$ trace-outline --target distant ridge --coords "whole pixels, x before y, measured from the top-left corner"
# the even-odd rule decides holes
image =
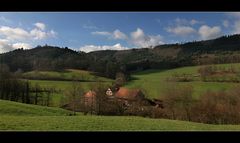
[[[179,44],[168,44],[155,46],[154,48],[142,48],[117,51],[119,50],[113,50],[95,51],[88,53],[73,50],[66,47],[62,48],[55,46],[51,46],[47,45],[43,46],[38,46],[35,48],[27,50],[19,49],[5,53],[0,55],[0,62],[8,65],[13,72],[20,70],[24,71],[41,70],[52,70],[54,71],[69,68],[87,70],[95,72],[107,77],[114,78],[116,73],[120,71],[126,73],[148,69],[165,69],[186,66],[207,64],[230,63],[240,62],[240,34],[224,36],[215,39],[202,41],[196,41]]]

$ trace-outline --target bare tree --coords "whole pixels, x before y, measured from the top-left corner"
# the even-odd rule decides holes
[[[116,85],[121,86],[125,84],[126,82],[126,78],[124,74],[125,73],[119,72],[116,74]]]
[[[96,114],[100,115],[103,114],[105,106],[104,108],[104,106],[107,100],[106,92],[107,88],[107,86],[98,81],[99,82],[95,82],[97,83],[93,85],[92,90],[96,93],[96,97],[91,96],[96,99],[91,100],[95,102],[92,102],[92,106],[91,111],[93,110],[97,113]]]
[[[190,121],[191,120],[191,116],[190,111],[191,113],[191,108],[194,102],[194,100],[192,96],[193,90],[192,86],[177,86],[177,85],[173,83],[168,85],[165,91],[165,95],[163,99],[165,105],[165,109],[170,111],[173,119],[182,118],[186,119]]]
[[[81,96],[83,96],[84,91],[79,81],[77,80],[73,80],[72,83],[71,88],[70,86],[69,90],[67,90],[66,94],[72,107],[73,113],[75,116],[76,114],[76,110],[77,106],[82,102],[80,102]]]

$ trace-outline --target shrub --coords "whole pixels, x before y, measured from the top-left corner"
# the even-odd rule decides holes
[[[182,73],[184,74],[173,73],[175,74],[171,74],[173,75],[169,78],[167,78],[167,81],[171,81],[182,82],[188,82],[193,81],[193,78],[191,74]]]
[[[196,105],[192,108],[193,117],[193,121],[206,123],[219,124],[233,124],[240,123],[240,112],[239,114],[240,108],[240,90],[239,88],[235,88],[228,91],[229,92],[224,91],[212,92],[209,91],[202,95],[200,99]]]
[[[172,85],[168,87],[167,88],[164,94],[165,94],[164,99],[163,97],[164,105],[164,110],[166,110],[166,115],[172,119],[176,119],[191,120],[191,113],[190,113],[193,102],[194,104],[194,100],[192,97],[193,90],[192,86],[181,86],[181,87],[174,85]]]

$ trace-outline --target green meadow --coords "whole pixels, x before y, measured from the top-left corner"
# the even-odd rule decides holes
[[[49,107],[45,107],[34,105],[29,105],[8,101],[0,100],[0,130],[7,131],[64,131],[165,131],[173,131],[177,130],[182,131],[186,130],[191,131],[200,131],[223,130],[240,130],[240,125],[214,125],[198,123],[182,121],[161,119],[153,119],[141,117],[129,116],[102,116],[88,115],[84,115],[80,113],[75,116],[71,116],[70,111],[65,110],[57,108]]]
[[[240,125],[214,125],[191,122],[174,120],[160,119],[155,119],[132,116],[107,116],[85,115],[78,112],[76,116],[72,116],[72,112],[59,108],[58,108],[63,96],[64,92],[72,86],[72,82],[64,80],[34,80],[30,80],[31,85],[38,84],[42,87],[54,87],[58,92],[53,94],[52,99],[52,105],[56,107],[49,107],[25,104],[2,100],[0,100],[0,130],[6,130],[43,131],[45,130],[50,131],[64,130],[65,131],[165,131],[179,130],[196,131],[205,131],[228,130],[240,130]],[[217,91],[222,90],[226,90],[235,86],[239,85],[239,83],[223,82],[204,82],[199,80],[198,73],[199,66],[195,66],[193,67],[186,67],[167,70],[150,70],[133,74],[134,80],[128,82],[125,86],[129,88],[141,88],[149,98],[160,98],[164,95],[164,90],[168,87],[175,84],[181,86],[189,85],[193,86],[194,93],[193,93],[196,98],[208,90],[212,90]],[[177,73],[180,74],[184,73],[194,75],[195,77],[193,81],[189,82],[168,82],[166,79]],[[80,81],[80,85],[82,85],[83,89],[87,91],[92,86],[97,82],[93,81]],[[71,70],[71,72],[66,73],[60,78],[70,79],[72,73],[73,71],[76,75],[72,77],[80,76],[83,72]],[[63,73],[55,72],[42,72],[47,77],[52,76],[50,77],[58,76]],[[98,77],[105,80],[100,81],[105,84],[111,85],[114,80],[107,79],[103,77]],[[240,69],[240,64],[222,64],[218,66],[228,67],[232,65]],[[28,73],[24,73],[25,75],[34,74],[32,71]],[[88,72],[84,72],[90,77],[93,76]]]
[[[102,82],[100,83],[105,84],[111,86],[113,81],[114,80],[103,77],[94,75],[94,73],[88,71],[71,69],[67,69],[65,70],[60,72],[52,71],[34,71],[23,73],[22,76],[30,82],[31,86],[35,86],[37,84],[42,88],[53,88],[58,92],[55,92],[52,96],[51,104],[50,105],[55,107],[59,107],[61,103],[60,104],[61,100],[65,99],[64,95],[67,90],[74,84],[71,80],[79,80],[79,85],[83,88],[84,92],[86,92],[92,88],[97,82]]]
[[[95,73],[83,70],[71,69],[65,69],[67,70],[59,71],[60,72],[54,71],[33,71],[27,72],[22,74],[22,77],[26,79],[39,79],[56,80],[71,80],[69,81],[74,80],[91,81],[103,81],[108,82],[106,81],[111,81],[110,79],[102,77],[95,75]]]
[[[226,90],[235,86],[240,85],[239,83],[223,82],[204,82],[199,80],[198,73],[198,69],[202,66],[194,66],[190,67],[184,67],[168,70],[150,70],[142,72],[139,72],[132,75],[134,79],[126,84],[125,86],[129,88],[139,88],[143,89],[143,90],[149,98],[160,98],[162,97],[164,93],[163,91],[168,87],[170,87],[176,85],[180,87],[182,86],[189,85],[193,86],[193,92],[194,97],[198,97],[205,92],[209,90],[213,91]],[[197,77],[194,80],[190,82],[174,82],[166,81],[168,80],[166,79],[177,73],[178,74],[190,74]],[[214,66],[221,67],[229,67],[232,65],[238,69],[239,71],[240,67],[239,63],[235,64],[222,64],[216,65]]]

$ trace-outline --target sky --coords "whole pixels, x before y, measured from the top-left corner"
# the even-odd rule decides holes
[[[176,43],[182,43],[194,41],[213,39],[225,35],[236,34],[240,33],[240,12],[190,12],[0,12],[0,53],[7,52],[19,48],[30,49],[40,45],[49,45],[61,47],[67,47],[77,51],[91,52],[91,51],[111,49],[112,50],[121,50],[135,48],[140,48],[153,47],[157,45]]]

